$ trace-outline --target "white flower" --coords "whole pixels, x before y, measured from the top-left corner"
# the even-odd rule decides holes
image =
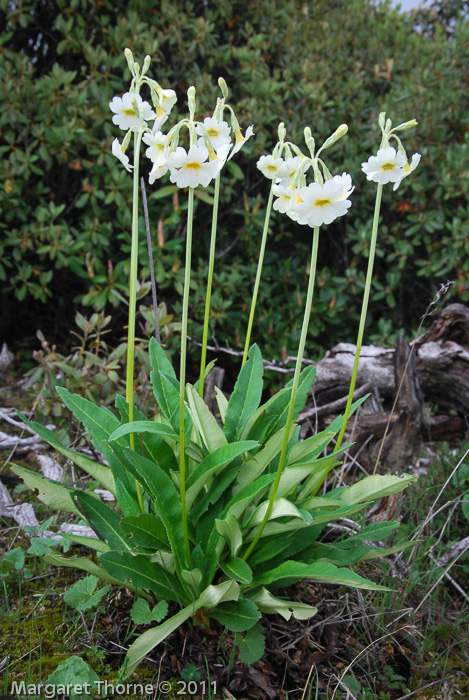
[[[254,135],[253,126],[254,125],[250,125],[246,130],[244,138],[239,129],[235,131],[234,136],[235,134],[235,144],[229,158],[230,159],[241,149],[246,141]]]
[[[400,178],[400,179],[396,181],[393,187],[394,192],[398,188],[403,179],[416,169],[421,159],[421,154],[417,153],[412,156],[411,163],[406,162],[404,166],[404,174]]]
[[[290,184],[295,173],[301,165],[301,164],[304,159],[300,156],[289,157],[285,162],[285,174],[281,183],[280,184],[286,187]],[[309,164],[304,168],[303,172],[305,173],[311,164],[307,163]]]
[[[139,94],[126,92],[122,97],[115,96],[109,104],[110,110],[115,113],[112,119],[113,123],[123,130],[133,129],[134,130],[139,128],[144,125],[147,121],[155,118],[155,113],[151,108],[148,102],[144,102]],[[136,102],[138,109],[142,116],[141,120],[134,108],[133,102]]]
[[[406,162],[406,158],[401,152],[397,152],[392,146],[378,150],[377,156],[371,156],[367,162],[362,163],[362,170],[367,175],[367,179],[384,185],[390,182],[394,183],[401,180],[405,173],[404,167]]]
[[[117,157],[121,161],[124,166],[129,172],[133,169],[133,165],[129,165],[129,157],[125,154],[121,144],[117,138],[112,142],[112,151],[113,155]]]
[[[257,163],[257,167],[263,174],[266,178],[274,180],[282,180],[288,176],[288,170],[284,161],[283,158],[274,158],[273,155],[265,155],[260,157]]]
[[[274,200],[273,209],[281,213],[287,213],[291,205],[295,200],[296,196],[295,190],[288,186],[283,186],[282,184],[278,184],[273,186],[273,194],[278,198]]]
[[[231,143],[230,128],[226,121],[219,121],[213,117],[205,117],[203,124],[197,124],[195,128],[196,133],[201,137],[198,141],[198,146],[205,146],[203,135],[206,133],[210,139],[213,148],[216,150],[222,146]]]
[[[343,188],[343,192],[342,196],[338,198],[339,200],[343,199],[347,199],[354,190],[356,188],[352,186],[352,177],[347,173],[345,172],[341,175],[335,175],[333,178],[334,181],[341,184]]]
[[[166,162],[169,142],[168,136],[159,131],[155,133],[145,133],[142,138],[143,142],[149,146],[146,151],[146,156],[155,164],[162,164]]]
[[[286,213],[301,224],[306,224],[312,227],[319,226],[323,224],[329,224],[337,218],[345,214],[351,205],[350,201],[343,196],[350,193],[345,190],[344,176],[338,176],[338,181],[334,178],[325,182],[323,186],[315,182],[307,186],[300,188],[298,195],[298,199]]]
[[[154,163],[153,167],[149,175],[149,183],[150,185],[154,183],[156,179],[163,177],[168,171],[168,166],[166,162],[160,163]]]
[[[169,114],[175,104],[177,100],[177,96],[175,91],[171,89],[163,89],[159,95],[160,102],[160,106],[164,111],[165,113]]]
[[[209,153],[206,147],[193,145],[187,153],[183,147],[177,147],[175,151],[169,154],[168,161],[168,165],[170,168],[170,180],[180,188],[191,187],[195,188],[200,185],[207,187],[210,182],[219,172],[222,162],[218,159],[207,161]]]

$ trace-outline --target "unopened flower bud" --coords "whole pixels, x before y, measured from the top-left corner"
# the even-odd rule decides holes
[[[281,122],[278,127],[278,137],[280,142],[283,142],[285,138],[286,134],[286,130],[285,126],[283,122]]]
[[[381,129],[384,129],[386,117],[386,113],[384,112],[382,112],[379,114],[378,123]]]
[[[125,152],[129,145],[132,133],[133,132],[129,129],[126,134],[123,140],[122,145],[122,151]]]
[[[390,132],[392,128],[392,123],[391,119],[388,118],[386,121],[385,130],[386,132]]]
[[[149,68],[151,61],[151,57],[148,55],[145,56],[143,67],[142,70],[142,76],[145,75]]]
[[[397,131],[406,130],[413,128],[418,125],[418,122],[414,119],[411,120],[403,123],[393,129],[393,131]]]
[[[223,97],[226,99],[228,98],[228,88],[226,82],[224,78],[220,77],[218,80],[218,84],[222,92]]]
[[[134,64],[134,73],[138,76],[140,72],[140,67],[139,63],[135,61]]]
[[[341,124],[336,130],[324,143],[321,150],[326,149],[330,147],[348,132],[348,126],[345,124]]]
[[[192,115],[195,113],[196,105],[196,90],[194,86],[190,86],[188,90],[188,102],[189,110]]]
[[[134,68],[134,61],[132,51],[128,48],[126,48],[124,52],[128,65],[129,69],[133,76]]]

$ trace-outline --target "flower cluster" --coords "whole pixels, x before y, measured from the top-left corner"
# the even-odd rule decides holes
[[[232,107],[226,103],[227,91],[226,82],[222,79],[218,80],[224,97],[218,99],[214,114],[200,122],[194,121],[195,103],[195,89],[189,88],[189,101],[190,117],[179,122],[165,135],[161,129],[177,99],[174,90],[164,89],[155,81],[145,76],[151,60],[147,55],[142,70],[133,59],[132,53],[127,48],[126,56],[133,78],[130,90],[121,97],[115,96],[109,105],[113,114],[112,121],[121,129],[127,131],[122,143],[116,138],[112,145],[112,152],[122,163],[129,172],[133,168],[126,153],[132,133],[137,134],[147,146],[146,155],[153,164],[149,177],[150,185],[169,172],[171,182],[182,188],[202,186],[206,187],[216,177],[227,160],[235,154],[254,133],[252,125],[248,128],[243,136]],[[139,90],[144,83],[149,87],[154,109],[140,97]],[[183,127],[188,128],[190,143],[188,150],[179,145],[179,135]],[[231,127],[223,117],[224,108],[231,112]],[[153,120],[152,127],[147,126]]]
[[[419,153],[413,154],[410,164],[407,158],[406,152],[400,139],[395,132],[409,129],[417,125],[417,121],[413,120],[401,124],[393,129],[391,120],[385,118],[385,113],[381,113],[379,119],[379,123],[382,133],[382,139],[381,146],[376,155],[371,156],[366,162],[362,163],[362,169],[368,179],[383,185],[391,182],[394,183],[393,190],[397,190],[402,180],[415,170],[419,163],[421,158]],[[390,139],[394,139],[397,143],[397,150],[389,144]]]
[[[348,173],[332,176],[319,155],[325,149],[332,145],[347,132],[347,127],[342,124],[315,154],[314,142],[307,127],[305,131],[306,142],[311,156],[305,156],[296,145],[283,140],[285,133],[283,123],[279,128],[279,141],[272,155],[265,155],[260,158],[257,164],[258,169],[269,179],[273,181],[272,186],[275,197],[273,208],[277,211],[284,213],[300,224],[315,227],[330,223],[347,212],[351,204],[349,197],[353,190],[351,177]],[[314,177],[314,182],[306,184],[305,174],[311,166]],[[280,155],[283,151],[286,155],[285,159]]]

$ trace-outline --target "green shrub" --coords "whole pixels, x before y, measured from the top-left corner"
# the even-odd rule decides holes
[[[0,278],[4,286],[3,315],[11,336],[20,336],[18,321],[32,307],[37,325],[38,303],[45,305],[44,318],[58,311],[71,324],[77,304],[83,303],[98,311],[120,305],[128,277],[131,214],[122,204],[130,199],[130,182],[123,169],[113,168],[110,147],[113,135],[107,102],[122,88],[122,48],[127,45],[138,55],[151,54],[161,83],[182,93],[189,84],[196,83],[201,102],[207,109],[215,102],[216,77],[225,76],[243,124],[262,124],[238,161],[231,163],[220,206],[219,255],[232,264],[215,273],[212,325],[217,339],[237,346],[242,340],[247,317],[246,298],[252,288],[267,185],[254,164],[257,156],[272,149],[277,121],[283,119],[294,141],[307,123],[313,123],[317,134],[329,133],[331,123],[349,122],[356,133],[334,155],[351,170],[357,190],[366,190],[356,164],[367,157],[378,139],[374,125],[378,112],[392,107],[396,121],[411,113],[419,119],[419,148],[425,165],[414,179],[401,185],[401,199],[382,224],[379,257],[376,262],[371,330],[377,340],[386,340],[401,328],[412,328],[439,284],[453,278],[452,300],[468,301],[468,204],[467,15],[465,2],[439,3],[415,16],[399,14],[386,3],[375,4],[367,0],[309,3],[266,0],[255,2],[192,3],[164,0],[156,6],[133,0],[117,13],[111,0],[48,0],[28,6],[1,0],[5,18],[0,40],[1,97],[5,106],[0,115],[1,194]],[[358,255],[368,245],[373,203],[372,193],[365,192],[354,206],[354,219],[337,223],[321,250],[314,332],[307,351],[311,354],[340,340],[354,340],[366,264]],[[299,291],[306,277],[307,233],[275,216],[266,257],[266,283],[259,301],[258,333],[266,356],[279,356],[283,345],[290,354],[299,336]],[[164,197],[159,185],[147,189],[160,297],[176,315],[179,311],[183,279],[184,199]],[[200,337],[210,211],[203,191],[197,201],[196,255],[201,261],[194,273],[190,315],[192,336]],[[25,304],[18,310],[11,304],[12,295]],[[142,220],[141,258],[146,259]],[[148,269],[143,268],[140,277],[148,279]],[[344,311],[349,321],[344,331]]]

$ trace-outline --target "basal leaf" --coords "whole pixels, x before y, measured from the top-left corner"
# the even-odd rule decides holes
[[[373,500],[394,494],[400,492],[411,483],[417,480],[416,476],[404,474],[400,476],[386,475],[374,475],[368,476],[344,490],[341,495],[341,499],[348,504],[353,504]]]
[[[79,504],[81,513],[83,512],[93,528],[108,545],[113,549],[120,551],[125,551],[130,549],[130,544],[127,538],[122,532],[120,528],[121,517],[98,499],[86,492],[74,491],[74,501]]]
[[[37,489],[38,493],[38,498],[52,509],[75,513],[77,515],[82,515],[73,501],[73,496],[74,490],[58,482],[49,479],[29,470],[17,465],[11,465],[10,471],[19,476],[30,489]]]
[[[194,387],[188,384],[186,388],[187,398],[193,422],[201,437],[206,448],[210,453],[227,444],[227,439],[222,429],[209,409]]]
[[[255,603],[248,599],[240,597],[237,601],[223,603],[219,605],[211,611],[210,615],[216,619],[228,629],[237,632],[241,632],[250,629],[260,619],[261,614]]]
[[[139,554],[135,555],[128,553],[111,551],[100,556],[100,563],[114,576],[124,580],[130,580],[133,585],[151,590],[159,596],[182,604],[187,603],[187,598],[178,578],[158,564],[149,560],[147,556]]]
[[[220,564],[222,570],[228,577],[242,584],[249,584],[252,580],[252,571],[249,565],[241,559],[237,557],[231,557],[229,560],[225,561]]]
[[[250,598],[256,604],[260,611],[269,614],[280,614],[284,619],[288,621],[292,615],[297,619],[309,619],[318,612],[317,608],[308,604],[294,601],[286,600],[275,597],[265,588],[261,588],[255,595]]]
[[[253,585],[273,586],[277,588],[287,586],[297,581],[310,579],[330,583],[349,586],[369,590],[391,590],[388,588],[374,583],[345,568],[339,568],[331,564],[324,562],[309,564],[289,560],[275,568],[258,576],[255,576],[252,582]]]
[[[155,515],[145,513],[136,516],[132,515],[123,518],[121,522],[121,529],[127,536],[133,547],[140,547],[157,550],[158,549],[169,550],[170,547],[165,528],[160,518]]]
[[[257,345],[253,345],[250,350],[249,359],[243,366],[240,372],[233,391],[229,399],[225,417],[224,432],[230,443],[237,439],[239,434],[249,417],[258,406],[261,399],[263,384],[263,366],[261,354]]]

